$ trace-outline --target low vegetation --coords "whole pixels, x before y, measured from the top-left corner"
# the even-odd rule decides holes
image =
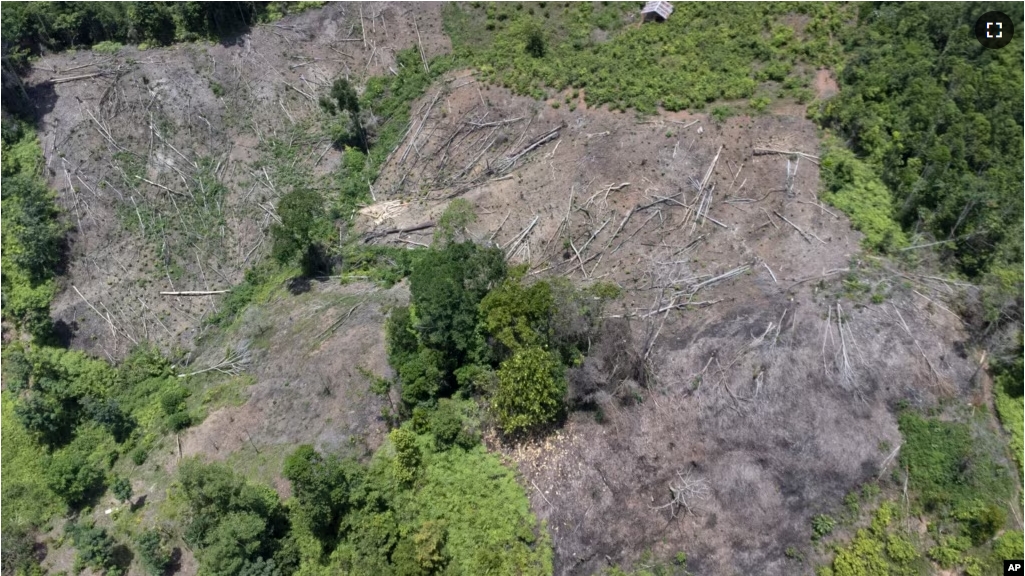
[[[813,94],[808,88],[807,72],[814,66],[837,64],[841,47],[831,39],[850,17],[842,6],[835,4],[754,3],[737,5],[727,12],[714,4],[690,3],[676,5],[672,17],[658,25],[637,26],[638,4],[629,3],[570,3],[538,2],[484,3],[453,3],[444,7],[445,29],[452,39],[456,53],[493,80],[520,93],[542,99],[549,91],[580,90],[589,106],[608,105],[614,109],[653,113],[660,107],[668,110],[699,109],[714,101],[749,99],[760,93],[809,100]],[[807,22],[799,33],[783,21],[788,15]]]
[[[959,569],[961,573],[980,576],[1001,570],[1003,559],[1017,558],[1022,555],[1023,533],[1015,529],[1005,510],[1015,500],[1012,477],[1000,442],[983,422],[963,423],[906,410],[899,415],[899,426],[904,439],[893,475],[894,485],[907,484],[907,498],[902,501],[881,497],[878,488],[852,497],[853,537],[845,543],[842,538],[829,543],[835,554],[831,564],[818,568],[819,576],[917,575],[936,569]],[[869,525],[862,528],[859,511],[866,506],[871,512]],[[927,524],[924,534],[914,527],[923,519]],[[813,526],[814,534],[822,532]]]
[[[4,263],[0,280],[4,296],[2,313],[4,319],[42,343],[51,340],[53,326],[49,314],[49,305],[57,290],[55,280],[64,256],[64,237],[66,228],[59,218],[59,212],[55,204],[56,195],[48,186],[42,175],[42,152],[35,131],[17,119],[5,117],[2,135],[2,221],[2,235]]]

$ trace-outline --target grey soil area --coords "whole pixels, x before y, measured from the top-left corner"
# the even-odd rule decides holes
[[[732,118],[721,124],[702,114],[666,114],[648,117],[564,104],[557,108],[477,81],[471,69],[446,75],[413,104],[410,128],[374,185],[376,200],[354,222],[371,243],[430,244],[432,230],[382,234],[433,221],[454,197],[472,201],[478,215],[469,236],[505,248],[511,262],[528,264],[530,277],[566,276],[582,286],[602,280],[622,286],[624,295],[606,310],[609,330],[584,364],[570,373],[571,389],[586,391],[588,409],[571,413],[564,426],[541,439],[511,445],[491,436],[487,444],[517,465],[535,512],[552,530],[557,574],[593,574],[609,564],[634,562],[645,548],[663,556],[685,551],[694,574],[809,574],[813,563],[788,560],[783,553],[791,545],[810,556],[810,518],[839,508],[845,493],[886,472],[888,449],[900,442],[893,407],[899,399],[918,405],[965,393],[977,368],[964,349],[966,331],[942,300],[943,285],[924,295],[891,281],[884,302],[855,304],[842,296],[849,269],[888,279],[885,263],[860,255],[860,236],[841,213],[819,203],[818,134],[803,112]],[[336,75],[388,74],[397,50],[416,46],[414,14],[428,57],[449,50],[437,4],[373,4],[364,46],[356,4],[333,3],[226,43],[104,55],[85,52],[42,59],[30,80],[44,109],[41,134],[50,178],[75,226],[68,282],[52,309],[73,332],[73,346],[116,358],[142,338],[196,350],[189,367],[207,368],[229,349],[246,351],[254,380],[241,405],[221,408],[181,436],[181,453],[237,463],[262,460],[271,469],[289,447],[302,442],[338,450],[374,449],[387,429],[379,414],[383,405],[360,368],[388,377],[383,325],[388,306],[408,300],[407,289],[320,281],[298,297],[281,288],[246,311],[230,330],[210,332],[202,319],[216,309],[217,297],[183,298],[158,295],[160,291],[224,289],[240,282],[244,270],[269,252],[267,232],[286,169],[272,160],[265,143],[277,139],[299,149],[303,168],[324,175],[339,165],[339,153],[324,139],[289,140],[317,111],[315,99]],[[823,97],[836,86],[826,71],[815,83]],[[224,185],[223,195],[204,196],[199,182]],[[689,496],[687,507],[667,504],[681,486]],[[166,470],[174,470],[177,446],[164,446]],[[104,75],[53,84],[46,80],[100,72]],[[277,467],[267,479],[287,495]]]
[[[418,31],[427,58],[451,49],[441,30],[440,5],[377,3],[362,10],[367,48],[360,33],[361,11],[357,4],[333,3],[321,10],[309,11],[221,43],[197,43],[142,51],[126,47],[114,55],[86,51],[41,58],[26,82],[40,112],[40,132],[48,174],[73,227],[71,261],[63,290],[51,307],[58,323],[80,349],[117,359],[143,338],[167,348],[191,343],[201,329],[201,319],[215,309],[214,297],[184,298],[161,296],[160,291],[223,290],[241,281],[244,270],[270,252],[266,234],[287,168],[275,162],[273,146],[298,153],[304,167],[323,175],[337,167],[341,154],[321,135],[299,130],[318,109],[317,99],[340,74],[359,84],[369,76],[388,74],[397,52],[417,45]]]

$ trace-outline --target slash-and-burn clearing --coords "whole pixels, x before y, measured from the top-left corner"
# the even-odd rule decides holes
[[[837,508],[844,495],[887,472],[889,447],[901,443],[893,407],[899,400],[917,406],[969,393],[979,364],[966,350],[967,330],[943,302],[951,287],[924,277],[901,276],[859,250],[860,236],[840,212],[819,203],[819,136],[801,111],[715,120],[703,114],[666,113],[642,118],[601,108],[558,108],[478,81],[472,69],[447,73],[412,104],[409,126],[371,189],[375,199],[350,220],[367,243],[412,247],[431,244],[437,218],[455,197],[471,201],[478,217],[466,231],[477,242],[501,247],[510,262],[527,264],[529,277],[564,276],[581,285],[602,281],[618,284],[624,295],[606,309],[606,336],[567,378],[578,405],[562,428],[541,439],[518,444],[488,443],[517,466],[536,515],[549,523],[558,574],[593,574],[609,564],[631,563],[647,548],[664,557],[686,549],[691,572],[785,574],[810,570],[785,558],[784,550],[794,546],[809,553],[810,518]],[[387,430],[365,371],[388,376],[383,326],[388,306],[408,302],[408,290],[322,279],[299,297],[280,287],[254,302],[229,329],[211,329],[204,320],[253,263],[268,255],[276,202],[298,174],[326,176],[339,166],[341,154],[313,125],[319,97],[340,74],[354,80],[392,73],[397,50],[420,45],[426,59],[448,50],[437,5],[372,4],[360,14],[355,4],[340,3],[252,30],[232,44],[124,51],[109,57],[87,52],[42,58],[27,83],[42,108],[41,133],[49,178],[74,226],[68,284],[52,307],[76,347],[118,359],[138,340],[193,350],[183,370],[236,369],[240,355],[255,378],[239,406],[220,407],[163,453],[163,468],[173,470],[179,457],[197,454],[220,460],[309,442],[330,450],[355,445],[374,450]],[[882,303],[851,302],[844,290],[861,278],[888,294]],[[268,458],[281,493],[280,456]],[[315,181],[330,195],[329,179]]]

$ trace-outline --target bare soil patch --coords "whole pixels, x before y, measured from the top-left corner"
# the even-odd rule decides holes
[[[409,296],[403,284],[385,291],[369,283],[343,286],[331,282],[315,283],[311,292],[293,297],[283,288],[268,301],[251,306],[235,328],[215,341],[204,342],[204,349],[210,351],[193,362],[198,368],[217,361],[226,346],[248,345],[253,352],[251,372],[258,381],[247,389],[247,401],[239,407],[225,407],[209,415],[202,424],[186,431],[181,438],[183,456],[202,454],[214,459],[224,459],[235,453],[248,454],[250,458],[278,449],[278,460],[297,445],[308,443],[328,452],[347,452],[360,456],[379,445],[388,428],[380,415],[388,400],[371,392],[369,379],[361,370],[384,378],[391,375],[386,355],[383,326],[387,307],[407,302]],[[282,466],[267,466],[276,476]],[[286,489],[284,482],[275,482],[280,491]]]
[[[829,69],[818,69],[816,73],[814,84],[814,88],[818,99],[825,99],[831,97],[839,92],[839,88],[834,75]]]
[[[263,26],[223,43],[199,43],[141,51],[128,46],[113,56],[86,51],[48,56],[39,60],[27,82],[40,110],[40,131],[49,178],[74,228],[71,261],[64,288],[52,306],[54,318],[68,327],[75,347],[118,359],[136,342],[147,339],[167,348],[188,347],[201,330],[201,319],[216,307],[217,297],[184,298],[159,296],[160,291],[224,289],[240,282],[244,270],[270,250],[266,233],[285,183],[281,181],[285,161],[276,160],[270,146],[276,142],[311,174],[325,174],[338,165],[340,155],[321,132],[301,128],[317,111],[316,98],[341,74],[359,83],[369,76],[391,73],[397,51],[421,45],[428,58],[451,49],[442,31],[439,4],[384,4],[335,3]]]

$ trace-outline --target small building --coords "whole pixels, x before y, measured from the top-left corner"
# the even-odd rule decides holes
[[[670,2],[663,0],[654,0],[646,3],[641,12],[644,21],[656,21],[661,22],[666,20],[672,13],[674,9]]]

